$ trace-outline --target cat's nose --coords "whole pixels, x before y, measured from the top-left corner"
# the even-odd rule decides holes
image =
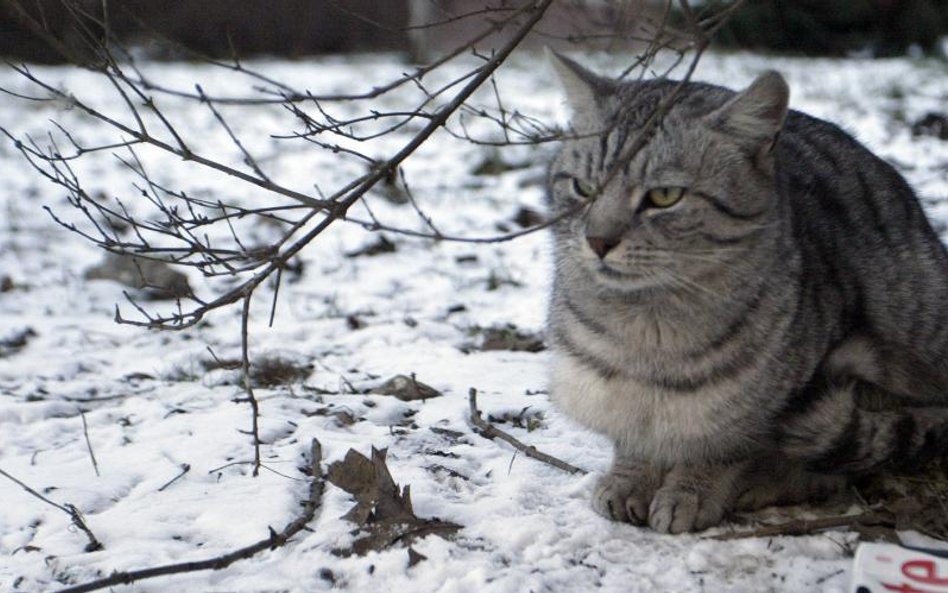
[[[611,250],[619,244],[620,240],[617,238],[611,238],[591,236],[587,236],[586,239],[593,252],[595,252],[600,259],[604,258]]]

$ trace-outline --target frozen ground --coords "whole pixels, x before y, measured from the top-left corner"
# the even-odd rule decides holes
[[[713,541],[707,535],[665,536],[598,518],[587,503],[596,472],[606,469],[611,452],[605,441],[574,426],[550,406],[545,395],[547,352],[481,351],[479,329],[513,324],[529,334],[542,331],[549,276],[549,240],[543,232],[503,244],[438,243],[389,235],[397,251],[374,256],[346,257],[377,239],[356,224],[337,224],[302,255],[303,274],[282,284],[275,325],[267,327],[269,292],[253,303],[251,357],[279,356],[313,365],[308,377],[259,390],[265,471],[251,478],[250,413],[232,371],[205,368],[209,347],[221,358],[237,357],[240,343],[238,310],[220,312],[186,333],[157,333],[111,323],[115,302],[125,302],[118,284],[84,279],[83,272],[102,257],[96,249],[53,223],[41,206],[73,218],[62,191],[38,178],[5,140],[0,146],[0,276],[10,280],[0,298],[0,341],[23,336],[25,347],[0,349],[0,468],[58,503],[76,505],[106,549],[85,553],[86,540],[63,513],[0,476],[0,591],[50,591],[122,570],[208,558],[261,539],[296,516],[307,493],[306,456],[312,438],[320,439],[326,463],[341,460],[348,449],[388,448],[388,465],[397,484],[410,485],[415,512],[464,526],[451,542],[432,535],[412,546],[428,559],[410,567],[406,548],[396,547],[362,557],[332,554],[352,542],[353,524],[340,518],[353,505],[350,494],[329,485],[315,520],[284,547],[239,562],[225,570],[159,578],[114,590],[234,592],[317,591],[483,592],[560,591],[686,592],[845,591],[856,534],[836,530],[809,537]],[[760,71],[774,67],[788,76],[794,107],[840,123],[902,170],[919,191],[943,231],[948,213],[948,144],[932,137],[912,138],[909,123],[948,104],[948,66],[926,61],[808,61],[729,55],[706,57],[695,77],[732,86],[744,86]],[[540,207],[542,190],[537,181],[551,147],[509,149],[500,158],[518,167],[492,175],[473,174],[492,150],[452,141],[442,133],[404,167],[418,201],[444,232],[488,236],[511,222],[520,207]],[[301,144],[265,139],[294,127],[285,113],[233,110],[233,120],[244,138],[265,138],[255,145],[268,172],[307,192],[316,182],[327,192],[359,170]],[[270,75],[316,91],[366,89],[373,80],[393,77],[407,68],[389,56],[253,64]],[[542,60],[525,57],[502,72],[504,100],[549,120],[563,117],[556,88]],[[106,132],[65,105],[2,98],[0,124],[20,131],[42,131],[53,118],[91,142]],[[505,444],[478,437],[467,421],[467,391],[472,386],[480,392],[480,407],[521,440],[594,473],[579,478],[518,454]],[[157,156],[151,166],[157,178],[220,199],[267,200],[259,193]],[[118,160],[104,155],[78,167],[91,189],[136,202]],[[41,77],[115,111],[122,107],[103,82],[69,69],[36,68]],[[405,403],[388,396],[356,393],[397,374],[412,374],[444,393],[439,398]],[[200,80],[208,91],[228,91],[228,80],[206,68],[171,64],[152,67],[161,79],[187,89]],[[168,100],[167,112],[190,121],[188,131],[221,155],[234,149],[213,132],[209,113]],[[417,229],[421,225],[409,206],[394,206],[373,195],[373,210],[382,219]],[[20,77],[8,69],[0,71],[0,86],[35,95]],[[403,135],[374,145],[380,157],[405,140]],[[191,283],[205,296],[220,288],[192,276]],[[268,229],[252,227],[251,239],[266,240]],[[589,61],[605,71],[617,71],[603,58]],[[86,433],[99,469],[93,468]]]

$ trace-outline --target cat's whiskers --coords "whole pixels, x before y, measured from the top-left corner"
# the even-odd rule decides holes
[[[714,290],[706,286],[684,276],[668,268],[657,268],[663,273],[662,279],[669,281],[669,283],[674,285],[689,294],[700,298],[713,297],[716,301],[725,298],[729,298]]]
[[[669,252],[660,255],[660,257],[656,257],[655,261],[664,264],[673,263],[685,260],[705,263],[722,264],[730,263],[734,257],[729,257],[725,254],[711,252],[703,254],[684,252]]]

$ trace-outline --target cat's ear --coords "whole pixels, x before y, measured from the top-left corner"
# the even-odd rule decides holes
[[[572,111],[574,124],[584,124],[599,115],[606,100],[614,91],[615,83],[611,80],[604,78],[585,68],[576,62],[548,48],[546,48],[546,55],[556,74],[564,91],[568,104]]]
[[[712,126],[758,147],[771,147],[783,125],[788,110],[789,88],[783,77],[777,71],[767,71],[757,77],[749,87],[735,96],[709,116]]]

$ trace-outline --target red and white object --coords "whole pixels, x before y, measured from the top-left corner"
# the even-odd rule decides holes
[[[911,548],[891,544],[865,543],[858,547],[855,557],[851,593],[948,593],[948,551]]]

